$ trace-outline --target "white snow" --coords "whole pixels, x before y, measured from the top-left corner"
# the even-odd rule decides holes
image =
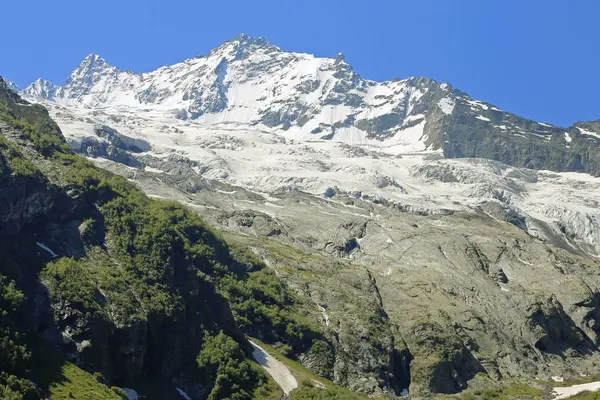
[[[192,400],[183,390],[177,387],[176,388],[176,389],[180,396],[184,398],[186,400]]]
[[[563,382],[564,380],[564,378],[560,376],[552,376],[551,379],[556,382]]]
[[[36,242],[37,246],[41,248],[47,252],[53,257],[55,258],[59,256],[58,255],[52,251],[52,250],[42,243],[40,242]]]
[[[155,173],[163,173],[165,172],[159,169],[154,168],[147,166],[145,166],[144,169],[145,171]]]
[[[564,133],[566,142],[569,143],[573,140],[572,139],[569,134],[570,133],[566,132]]]
[[[585,384],[575,385],[567,387],[555,387],[553,390],[556,395],[555,400],[565,399],[576,394],[586,391],[594,392],[600,390],[600,381]]]
[[[127,394],[128,400],[139,400],[139,396],[137,392],[134,390],[130,388],[120,388]]]
[[[465,100],[472,106],[478,108],[482,108],[482,109],[487,111],[490,107],[483,103],[479,101],[469,100]],[[493,109],[500,111],[494,107],[491,109]]]
[[[286,395],[299,386],[298,383],[287,366],[268,353],[260,346],[252,341],[249,341],[253,348],[253,356],[256,362],[258,362],[269,374],[281,388]]]
[[[385,140],[365,139],[352,129],[340,130],[338,138],[342,143],[330,140],[318,140],[287,132],[271,131],[241,123],[208,124],[197,121],[181,121],[157,112],[143,114],[95,110],[46,102],[47,107],[67,138],[80,137],[81,132],[92,132],[95,125],[106,124],[126,135],[145,139],[152,144],[152,149],[148,154],[158,158],[165,158],[172,154],[182,155],[199,164],[195,169],[208,177],[264,194],[286,187],[295,187],[306,192],[321,196],[327,188],[336,186],[349,193],[360,193],[376,196],[426,209],[440,209],[465,210],[495,196],[498,191],[503,191],[512,208],[535,220],[528,222],[529,232],[548,240],[548,231],[537,228],[536,220],[550,224],[556,235],[563,237],[558,228],[559,224],[567,227],[577,245],[584,246],[589,254],[600,254],[600,179],[579,173],[557,173],[496,166],[491,162],[461,159],[440,161],[441,153],[428,150],[424,142],[423,132],[425,121],[404,130]],[[444,182],[416,174],[422,168],[429,168],[433,171],[447,169],[459,178],[459,182]]]
[[[450,114],[453,112],[455,104],[453,100],[447,97],[440,99],[438,103],[439,108],[446,114]]]
[[[588,254],[600,256],[600,179],[584,174],[523,170],[481,160],[442,160],[442,151],[427,148],[424,132],[427,112],[411,112],[415,104],[426,92],[410,85],[407,80],[380,83],[355,79],[356,86],[349,93],[359,96],[364,104],[358,107],[335,103],[324,103],[324,97],[337,94],[330,88],[338,82],[335,60],[271,49],[259,49],[246,59],[236,59],[236,47],[228,42],[207,56],[189,60],[148,73],[136,74],[115,69],[94,56],[89,57],[70,77],[80,86],[57,89],[58,102],[40,101],[46,106],[66,137],[71,140],[94,136],[94,126],[108,125],[124,135],[149,142],[152,148],[145,154],[165,160],[174,155],[185,157],[195,164],[191,169],[209,179],[219,180],[266,196],[276,190],[295,188],[321,197],[328,188],[337,187],[343,192],[377,196],[421,210],[470,210],[485,201],[499,201],[525,217],[529,233],[548,240],[570,240]],[[406,119],[377,140],[353,125],[336,128],[332,140],[324,140],[322,136],[334,132],[325,127],[320,134],[309,133],[323,124],[334,125],[352,115],[357,119],[372,119],[392,113],[399,104],[407,104]],[[177,119],[176,114],[193,105],[191,100],[182,100],[188,93],[202,92],[201,103],[216,93],[208,93],[215,82],[226,86],[226,108],[219,112],[205,114],[195,120]],[[287,107],[300,105],[315,110],[304,127],[293,125],[287,130],[254,123],[266,109],[274,112],[285,111]],[[496,109],[481,102],[465,98],[452,98],[449,94],[437,103],[443,113],[451,113],[456,101],[465,101],[476,110],[478,119],[486,120],[481,111]],[[90,62],[100,69],[91,85],[84,79]],[[512,126],[494,125],[517,135],[526,135]],[[215,71],[223,59],[229,60],[226,73]],[[160,173],[162,165],[146,166],[146,171]],[[456,182],[443,180],[446,172],[454,177]],[[74,96],[74,89],[83,89],[86,95]],[[270,206],[266,212],[276,215],[275,207]],[[570,235],[563,234],[558,226],[564,226]],[[153,98],[139,102],[150,92]],[[549,224],[550,230],[541,228],[541,224]],[[551,135],[539,135],[548,141]],[[584,129],[583,134],[594,134]]]
[[[474,118],[481,120],[489,122],[491,121],[490,119],[484,116],[478,115]]]
[[[583,129],[585,128],[578,127],[579,130],[582,134],[592,136],[598,138],[600,138],[600,134],[597,133],[589,130]]]

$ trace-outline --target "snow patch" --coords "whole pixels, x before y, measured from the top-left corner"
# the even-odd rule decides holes
[[[490,107],[481,102],[472,100],[466,100],[469,104],[475,107],[482,108],[482,109],[487,111],[489,108]]]
[[[126,394],[128,398],[128,400],[139,400],[139,396],[137,392],[134,390],[130,388],[121,388]]]
[[[286,395],[299,386],[298,383],[287,366],[265,351],[262,347],[250,340],[249,341],[253,348],[253,357],[269,374],[281,388]]]
[[[450,114],[453,112],[455,104],[454,100],[446,97],[441,99],[440,99],[438,103],[438,107],[446,114]]]
[[[484,121],[490,122],[492,121],[488,118],[480,115],[478,115],[474,118]]]
[[[583,129],[585,128],[578,127],[579,130],[582,134],[595,137],[598,138],[600,138],[600,134],[597,133],[589,130]]]
[[[176,388],[176,389],[180,396],[184,398],[186,400],[191,400],[193,399],[186,394],[183,390],[177,387]]]
[[[159,169],[153,168],[145,165],[144,170],[145,171],[153,173],[163,173],[165,172]]]
[[[556,395],[555,400],[565,399],[576,394],[586,391],[594,392],[600,390],[600,381],[585,384],[575,385],[567,387],[555,387],[553,390]]]
[[[42,243],[40,242],[36,242],[37,246],[41,248],[50,254],[52,257],[57,258],[58,256],[57,254],[52,251],[52,250]]]

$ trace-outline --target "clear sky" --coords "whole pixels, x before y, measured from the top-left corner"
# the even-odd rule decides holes
[[[242,32],[254,36],[261,36],[285,50],[332,57],[341,52],[364,78],[386,81],[394,77],[425,76],[448,82],[474,97],[529,118],[567,126],[576,121],[600,119],[600,3],[596,0],[243,0],[111,0],[93,1],[71,0],[20,0],[2,2],[1,14],[0,74],[24,86],[41,76],[60,85],[87,54],[96,53],[120,68],[143,72],[201,54]]]

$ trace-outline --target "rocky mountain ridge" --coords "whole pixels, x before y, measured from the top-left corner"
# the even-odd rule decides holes
[[[70,76],[64,86],[56,86],[41,78],[22,91],[25,96],[91,108],[135,110],[140,113],[156,112],[166,117],[195,120],[208,123],[227,122],[242,123],[284,133],[292,138],[335,140],[350,144],[373,144],[390,148],[398,153],[439,150],[448,158],[480,157],[498,160],[513,166],[560,171],[578,171],[598,174],[597,151],[600,132],[596,126],[563,128],[529,120],[501,110],[487,103],[475,100],[447,84],[424,78],[395,79],[388,82],[377,82],[363,79],[341,55],[334,58],[318,58],[308,54],[286,52],[262,39],[241,35],[211,51],[207,56],[201,56],[151,72],[138,74],[113,67],[98,55],[89,55]]]

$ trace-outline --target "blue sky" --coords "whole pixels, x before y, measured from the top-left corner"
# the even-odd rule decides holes
[[[0,74],[24,86],[41,76],[60,85],[87,54],[98,53],[115,66],[140,72],[147,71],[200,54],[205,54],[212,48],[242,32],[254,36],[262,36],[285,50],[333,57],[340,51],[362,76],[369,79],[386,80],[394,77],[425,76],[448,82],[472,96],[529,118],[567,126],[576,121],[600,119],[600,31],[597,26],[600,4],[597,0],[279,0],[216,1],[186,0],[106,0],[100,1],[62,0],[5,1],[2,7],[2,45],[0,49]]]

